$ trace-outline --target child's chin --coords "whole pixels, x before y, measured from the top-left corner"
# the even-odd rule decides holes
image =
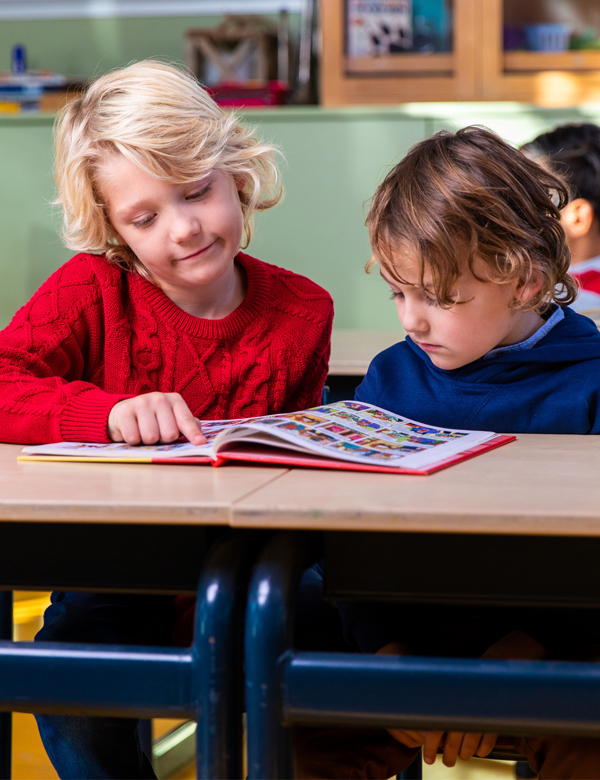
[[[452,370],[460,368],[467,364],[469,361],[465,359],[461,360],[460,358],[444,357],[440,355],[430,355],[430,358],[433,364],[437,367],[444,370]]]

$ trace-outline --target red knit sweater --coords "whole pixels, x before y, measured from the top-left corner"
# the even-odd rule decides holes
[[[247,293],[241,305],[227,317],[217,320],[200,319],[181,310],[157,287],[136,274],[109,264],[101,255],[78,254],[53,274],[0,334],[0,437],[3,442],[46,443],[62,440],[107,442],[107,417],[115,403],[130,396],[155,391],[180,393],[196,417],[208,419],[238,418],[306,408],[319,403],[328,365],[333,308],[329,294],[306,278],[240,253],[236,259],[247,271]]]

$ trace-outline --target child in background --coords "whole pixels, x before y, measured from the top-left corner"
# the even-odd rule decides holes
[[[326,376],[333,311],[329,294],[308,279],[241,253],[242,239],[248,244],[253,212],[273,207],[281,197],[273,146],[259,143],[235,116],[220,109],[193,77],[171,66],[147,60],[99,78],[82,97],[71,101],[58,118],[56,137],[56,175],[67,246],[81,251],[49,278],[0,335],[0,427],[4,442],[31,443],[74,441],[145,443],[172,442],[182,434],[196,444],[204,441],[199,420],[243,417],[304,409],[319,403]],[[37,640],[166,645],[174,632],[175,614],[173,598],[130,595],[54,593]],[[155,778],[151,765],[140,749],[136,721],[129,718],[38,717],[43,741],[60,778]]]
[[[561,213],[561,222],[565,231],[571,252],[571,273],[583,290],[573,304],[575,310],[581,312],[600,310],[600,127],[591,123],[573,123],[558,127],[552,131],[540,135],[521,149],[530,156],[548,166],[566,180],[570,191],[570,201]]]
[[[560,217],[569,197],[562,180],[484,129],[467,128],[456,133],[442,132],[419,144],[390,172],[375,194],[367,220],[375,262],[392,295],[407,338],[376,356],[356,394],[356,399],[435,426],[526,433],[600,434],[600,334],[593,322],[570,309],[578,290],[568,272],[570,258]],[[347,641],[363,653],[520,659],[597,659],[600,624],[599,613],[505,608],[435,607],[343,602],[339,605]],[[390,777],[409,765],[423,745],[425,762],[433,764],[438,747],[443,744],[444,764],[453,766],[457,758],[488,755],[496,742],[496,735],[392,730],[396,744],[381,739],[358,761],[349,733],[329,731],[329,754],[339,757],[346,745],[349,759],[341,770],[316,762],[325,759],[323,734],[303,741],[299,765],[303,777]],[[540,778],[600,778],[600,739],[555,738],[513,740]]]

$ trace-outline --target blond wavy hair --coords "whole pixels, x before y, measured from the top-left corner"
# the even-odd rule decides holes
[[[242,125],[235,114],[222,110],[191,74],[171,65],[152,60],[144,60],[102,76],[92,83],[84,94],[68,103],[58,115],[55,125],[55,178],[58,190],[56,202],[63,210],[62,239],[72,250],[105,253],[108,261],[130,269],[135,268],[146,277],[148,273],[129,247],[120,244],[108,217],[99,184],[102,165],[108,156],[119,153],[152,176],[173,183],[195,182],[212,170],[225,171],[244,183],[239,193],[243,217],[245,248],[251,239],[253,212],[269,209],[279,202],[283,193],[276,161],[277,147],[257,141],[251,130]]]

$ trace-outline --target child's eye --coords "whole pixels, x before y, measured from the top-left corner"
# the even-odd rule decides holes
[[[198,191],[190,194],[185,199],[189,201],[192,200],[198,200],[204,197],[209,193],[211,189],[211,185],[210,184]]]
[[[135,228],[141,228],[146,227],[153,222],[156,215],[152,214],[142,219],[143,220],[136,221],[132,223]]]
[[[397,291],[391,291],[391,296],[390,296],[392,300],[399,300],[404,299],[404,293]],[[435,298],[430,297],[429,295],[424,295],[428,306],[437,306],[437,302]]]

